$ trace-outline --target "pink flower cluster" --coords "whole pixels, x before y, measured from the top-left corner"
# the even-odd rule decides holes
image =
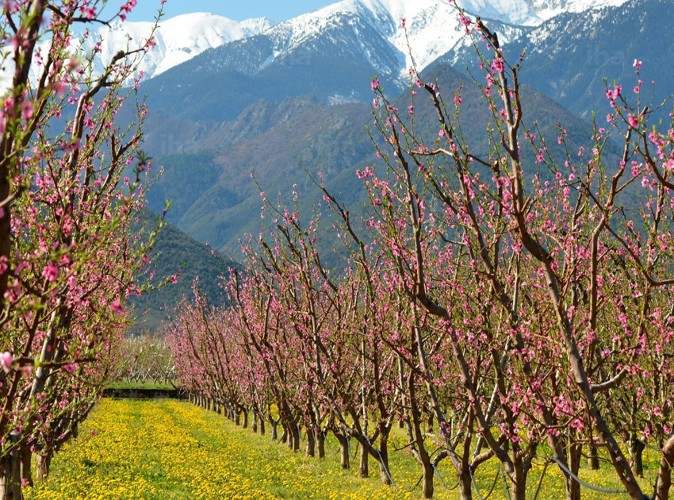
[[[127,16],[133,9],[136,5],[137,4],[137,0],[129,0],[121,7],[120,8],[120,20],[125,21]]]
[[[7,351],[0,353],[0,366],[6,374],[10,371],[13,362],[13,358],[11,353]]]

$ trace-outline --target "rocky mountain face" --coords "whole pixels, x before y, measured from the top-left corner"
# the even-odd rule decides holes
[[[312,97],[289,99],[277,104],[261,100],[249,106],[234,120],[200,128],[193,142],[182,151],[164,156],[161,161],[167,170],[149,194],[150,207],[158,211],[167,197],[173,200],[167,218],[192,236],[234,256],[238,254],[240,241],[246,233],[256,235],[263,230],[260,218],[260,188],[274,204],[278,198],[289,204],[291,191],[299,191],[301,212],[307,217],[317,210],[321,197],[307,174],[323,176],[330,189],[351,208],[355,219],[364,212],[366,198],[362,183],[355,175],[356,170],[377,163],[374,144],[380,141],[376,131],[366,132],[372,121],[369,104],[358,103],[326,104]],[[443,92],[447,95],[462,87],[462,132],[477,151],[486,152],[486,125],[491,114],[479,90],[464,76],[448,65],[434,65],[423,77],[441,82]],[[591,131],[589,125],[578,121],[575,116],[533,88],[523,90],[529,112],[524,126],[533,127],[536,121],[541,132],[551,136],[556,134],[556,122],[569,123],[570,147],[587,146]],[[420,98],[415,101],[416,133],[432,145],[438,129],[434,110],[427,99]],[[400,109],[408,109],[410,96],[405,94],[392,102]],[[252,175],[258,181],[259,187],[250,179]],[[525,156],[531,156],[531,151],[524,151]]]
[[[633,96],[632,90],[640,79],[644,82],[640,90],[642,102],[652,101],[652,110],[671,94],[674,81],[674,67],[667,63],[674,43],[674,33],[671,28],[671,21],[674,17],[674,2],[666,0],[635,0],[616,6],[591,12],[565,13],[553,18],[514,41],[509,48],[511,54],[527,51],[523,76],[528,82],[582,117],[590,119],[593,111],[609,110],[603,93],[607,85],[620,84]],[[641,61],[640,75],[636,74],[635,61]],[[663,119],[671,110],[671,105],[663,113]]]

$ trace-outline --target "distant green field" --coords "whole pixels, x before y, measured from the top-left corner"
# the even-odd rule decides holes
[[[328,442],[326,460],[306,459],[302,453],[295,453],[270,439],[236,427],[221,416],[186,403],[170,400],[141,401],[104,399],[83,426],[80,436],[55,457],[50,481],[28,492],[28,499],[171,499],[192,498],[215,499],[227,498],[252,499],[287,498],[348,499],[400,499],[420,497],[419,471],[412,458],[404,451],[395,452],[391,458],[392,474],[396,485],[391,488],[381,485],[375,461],[371,462],[372,479],[357,478],[355,470],[340,471],[338,449],[334,440]],[[564,498],[561,477],[556,467],[549,466],[538,499]],[[457,497],[449,464],[443,462],[440,472],[445,484],[437,480],[436,498],[451,499]],[[478,486],[485,497],[499,475],[496,463],[489,463],[478,471]],[[581,474],[587,482],[607,488],[619,486],[605,467],[604,474],[582,469]],[[537,486],[543,466],[535,465],[530,477],[531,499]],[[625,495],[609,495],[583,490],[583,499],[621,498]],[[491,499],[506,498],[503,481],[498,478]],[[655,464],[647,460],[647,476],[655,474]]]

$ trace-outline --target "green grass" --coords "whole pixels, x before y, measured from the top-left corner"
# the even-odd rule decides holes
[[[28,492],[27,499],[74,499],[78,498],[125,499],[239,498],[394,499],[420,498],[419,468],[408,453],[401,451],[392,454],[391,465],[395,486],[387,487],[380,484],[377,463],[370,461],[371,479],[361,479],[356,475],[357,458],[353,459],[351,470],[344,471],[339,468],[339,452],[335,439],[327,441],[325,460],[307,458],[301,453],[294,453],[285,446],[271,441],[269,434],[263,436],[235,426],[221,416],[186,403],[170,400],[141,401],[104,399],[81,428],[80,437],[66,446],[54,459],[50,480]],[[498,464],[492,460],[478,470],[476,480],[482,496],[486,494],[497,479],[492,498],[505,498],[504,482],[498,475]],[[564,498],[563,484],[557,467],[548,466],[539,499]],[[581,470],[581,478],[606,489],[620,486],[605,463],[601,471]],[[439,471],[446,485],[436,480],[436,498],[454,499],[459,495],[451,488],[455,483],[448,461],[443,461]],[[530,473],[529,486],[532,498],[544,467],[537,463]],[[654,477],[656,453],[646,457],[647,480]],[[624,497],[583,490],[583,498],[596,499]],[[395,435],[394,446],[402,447],[402,437]]]

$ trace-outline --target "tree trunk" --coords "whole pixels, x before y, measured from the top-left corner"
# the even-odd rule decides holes
[[[359,477],[365,478],[369,477],[369,453],[367,449],[363,446],[361,446],[360,450]]]
[[[580,467],[582,448],[580,444],[572,444],[569,449],[568,456],[568,466],[570,471],[578,477]],[[580,500],[581,494],[580,484],[573,477],[566,473],[565,474],[566,500]]]
[[[290,426],[290,440],[289,445],[294,452],[298,451],[300,447],[300,443],[299,428],[296,423],[293,422]]]
[[[526,484],[527,474],[521,459],[515,460],[514,467],[513,475],[511,476],[512,488],[512,498],[515,500],[526,500]]]
[[[36,454],[36,480],[39,482],[43,482],[47,480],[49,476],[52,456],[53,455],[51,451],[47,451],[45,454]]]
[[[258,429],[258,416],[257,412],[253,411],[252,417],[252,423],[251,428],[253,433],[257,433]]]
[[[600,467],[598,451],[596,447],[590,444],[589,449],[588,462],[588,466],[590,470],[599,470]]]
[[[391,485],[392,481],[390,473],[388,451],[388,436],[383,434],[380,438],[379,461],[380,475],[383,485]]]
[[[674,465],[674,435],[669,437],[662,449],[662,455],[659,468],[657,482],[657,488],[655,494],[654,500],[668,500],[672,481],[671,476],[672,468]]]
[[[33,486],[32,469],[31,470],[32,462],[32,453],[29,447],[23,446],[19,451],[20,466],[21,482],[22,486]]]
[[[335,436],[336,436],[340,446],[340,464],[342,469],[350,469],[349,443],[348,437],[344,434],[340,432],[335,432]]]
[[[260,435],[264,436],[266,432],[265,424],[265,420],[263,416],[261,414],[259,417],[259,429]]]
[[[0,500],[22,500],[20,469],[20,463],[18,453],[17,451],[13,451],[2,460],[2,473],[0,476]]]
[[[275,441],[278,440],[278,427],[279,421],[272,418],[270,418],[270,422],[272,427],[272,434],[271,438]]]
[[[242,427],[245,429],[249,428],[248,427],[248,410],[244,409],[243,409],[241,413],[243,414],[243,422]]]
[[[323,431],[319,428],[317,431],[316,436],[318,456],[319,459],[324,459],[325,457],[325,435]]]
[[[459,494],[461,500],[472,500],[472,481],[469,466],[465,466],[461,472],[459,476]]]
[[[634,474],[639,477],[643,477],[643,451],[645,448],[645,443],[639,439],[636,433],[630,433],[628,445],[630,457],[630,466]]]
[[[434,492],[434,469],[432,464],[429,459],[428,463],[423,463],[423,490],[422,494],[424,499],[429,499],[433,498]]]
[[[306,431],[306,456],[311,457],[315,457],[315,446],[316,442],[314,429],[312,427],[308,427]]]

